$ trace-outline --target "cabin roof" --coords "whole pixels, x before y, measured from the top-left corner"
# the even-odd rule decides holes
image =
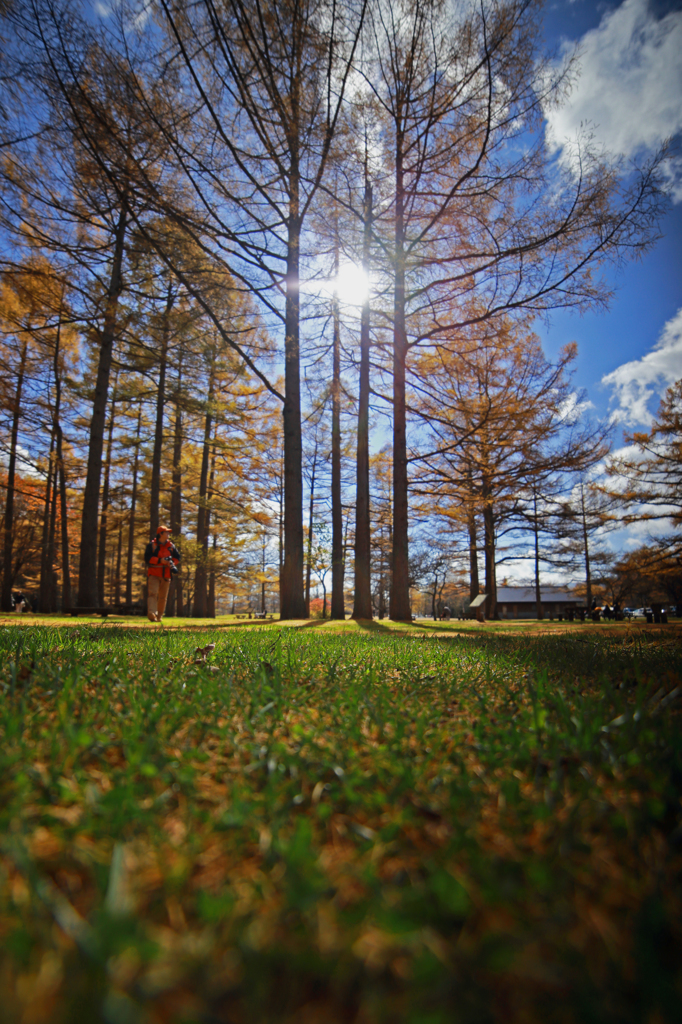
[[[497,589],[497,603],[536,603],[535,587],[508,587],[502,586]],[[560,602],[580,604],[585,600],[569,589],[564,587],[542,586],[540,590],[542,602]]]

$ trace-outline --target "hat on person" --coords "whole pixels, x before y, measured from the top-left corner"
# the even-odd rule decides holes
[[[156,535],[157,536],[162,533],[165,532],[170,534],[172,532],[170,528],[168,526],[162,525],[157,526]]]

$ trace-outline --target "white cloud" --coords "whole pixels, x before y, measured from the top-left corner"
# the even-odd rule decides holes
[[[43,478],[46,476],[45,472],[38,468],[28,449],[24,448],[21,444],[17,444],[16,451],[16,472],[20,475],[24,474],[28,476]],[[9,450],[4,444],[0,444],[0,467],[7,469],[9,462]]]
[[[559,407],[557,411],[558,418],[567,424],[572,424],[577,422],[584,413],[594,408],[594,404],[589,400],[585,399],[579,392],[571,392]]]
[[[575,138],[582,126],[591,126],[596,140],[610,154],[628,158],[657,149],[663,139],[678,135],[682,130],[682,10],[673,11],[657,20],[647,0],[626,0],[619,7],[606,13],[597,28],[586,33],[579,42],[581,74],[565,104],[560,109],[547,111],[548,141],[555,152]],[[682,201],[682,159],[669,158],[664,169],[675,201]]]
[[[623,526],[608,539],[607,546],[612,552],[620,556],[629,552],[650,544],[670,533],[670,523],[666,520],[641,520],[634,523]]]
[[[658,398],[664,389],[682,376],[682,308],[666,323],[655,346],[640,359],[623,364],[602,378],[602,384],[614,390],[612,401],[618,404],[611,417],[612,421],[631,426],[651,424],[653,411],[648,405],[653,397]]]

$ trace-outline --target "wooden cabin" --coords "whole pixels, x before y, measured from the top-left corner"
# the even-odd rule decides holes
[[[522,587],[500,586],[497,592],[497,614],[502,619],[524,619],[537,617],[537,611],[535,587]],[[568,609],[576,609],[585,606],[585,599],[567,588],[547,586],[541,586],[541,598],[544,618],[556,618],[565,616]]]

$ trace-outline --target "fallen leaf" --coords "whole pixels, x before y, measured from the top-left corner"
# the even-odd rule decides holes
[[[71,825],[77,824],[82,815],[82,807],[74,804],[68,807],[56,806],[48,807],[44,808],[43,813],[51,816],[59,820]]]
[[[204,659],[209,655],[215,650],[216,645],[215,643],[211,643],[202,648],[198,646],[195,651],[196,655],[200,656]]]

